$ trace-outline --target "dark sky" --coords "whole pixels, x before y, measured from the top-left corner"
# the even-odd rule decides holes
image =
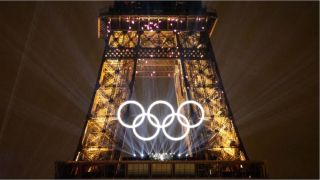
[[[209,2],[209,9],[217,9],[219,20],[212,41],[226,91],[241,137],[250,159],[265,161],[269,177],[289,178],[318,177],[319,147],[318,64],[319,17],[318,2],[227,2],[213,3]],[[102,40],[97,39],[97,17],[100,9],[108,6],[109,2],[90,3],[86,2],[58,2],[54,3],[44,2],[33,3],[11,2],[0,2],[0,60],[1,64],[0,113],[0,178],[49,178],[54,176],[54,160],[71,160],[75,152],[95,85],[104,45]]]

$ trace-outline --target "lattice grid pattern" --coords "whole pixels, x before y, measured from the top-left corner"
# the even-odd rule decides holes
[[[180,42],[183,48],[195,48],[199,49],[200,48],[204,48],[205,46],[205,44],[201,42],[200,36],[200,32],[179,32],[178,34]]]
[[[137,44],[138,39],[138,35],[136,31],[113,31],[115,32],[111,33],[109,41],[109,46],[115,48],[121,47],[132,48],[136,46]]]
[[[132,79],[131,79],[133,71],[133,60],[106,60],[103,65],[99,82],[99,87],[96,92],[92,106],[91,111],[91,117],[88,121],[85,132],[82,142],[82,150],[78,152],[77,160],[103,160],[110,159],[116,143],[116,134],[117,130],[116,111],[121,103],[128,99],[129,91],[129,84]]]
[[[219,81],[213,67],[211,65],[207,60],[192,60],[188,61],[185,61],[186,75],[187,80],[189,88],[191,94],[191,98],[202,104],[205,110],[206,121],[205,122],[206,132],[208,141],[206,146],[209,151],[213,152],[216,159],[221,160],[245,160],[244,153],[240,149],[240,143],[233,125],[228,108],[227,108],[225,99],[222,91],[219,87]]]
[[[146,48],[154,48],[158,47],[165,48],[172,48],[177,46],[177,42],[176,37],[173,31],[162,31],[158,32],[154,31],[145,31],[141,34],[140,41],[141,41],[140,43],[141,47]]]

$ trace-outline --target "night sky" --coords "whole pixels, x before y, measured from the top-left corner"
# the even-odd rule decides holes
[[[263,160],[266,164],[269,177],[278,178],[294,178],[319,177],[319,111],[318,78],[319,2],[207,2],[208,9],[217,11],[219,19],[212,41],[218,64],[226,91],[242,141],[251,160]],[[1,64],[0,113],[0,178],[52,178],[54,174],[54,160],[72,160],[79,140],[96,82],[104,45],[103,40],[97,39],[97,17],[101,8],[108,7],[112,2],[50,2],[27,3],[17,2],[0,2],[0,60]]]

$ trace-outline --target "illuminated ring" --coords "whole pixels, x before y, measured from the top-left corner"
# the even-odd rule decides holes
[[[123,103],[119,106],[119,108],[117,112],[117,116],[118,120],[122,126],[123,125],[124,127],[131,128],[135,128],[141,125],[143,122],[145,118],[145,111],[142,105],[139,103],[135,101],[129,100],[131,101],[127,101]],[[140,109],[141,110],[141,114],[144,115],[142,119],[136,124],[134,123],[131,125],[129,125],[124,122],[123,121],[121,117],[121,110],[122,110],[124,106],[128,105],[129,104],[133,104],[137,105]]]
[[[167,120],[168,120],[170,116],[174,118],[174,116],[180,117],[180,116],[185,120],[188,125],[189,126],[185,126],[187,130],[186,130],[184,134],[179,137],[173,137],[168,134],[165,129],[164,125],[161,126],[163,126],[162,130],[165,136],[169,139],[173,141],[178,141],[184,139],[188,134],[190,130],[189,125],[190,125],[188,119],[183,115],[179,113],[173,113],[175,114],[171,114],[166,117],[162,123],[163,124],[165,124]]]
[[[187,136],[190,131],[190,128],[194,128],[198,126],[203,122],[204,118],[204,110],[202,106],[198,102],[194,101],[186,101],[181,104],[178,108],[177,113],[176,111],[175,113],[173,108],[168,102],[160,100],[155,102],[151,104],[146,113],[143,107],[140,103],[130,100],[132,101],[127,101],[120,105],[117,114],[118,121],[125,127],[133,129],[133,132],[135,136],[141,140],[145,141],[149,141],[155,138],[159,133],[161,129],[162,129],[165,136],[169,139],[174,141],[178,141],[183,139]],[[202,114],[200,119],[198,123],[191,125],[190,124],[187,118],[182,114],[180,112],[182,108],[182,107],[187,104],[194,104],[200,108]],[[124,106],[129,104],[134,104],[138,106],[141,110],[141,114],[140,114],[136,117],[131,125],[126,124],[121,118],[121,112]],[[177,116],[177,118],[180,124],[186,128],[188,129],[186,131],[182,136],[178,137],[173,137],[168,134],[165,129],[165,128],[169,126],[173,123],[175,116]],[[158,105],[159,104],[164,104],[168,106],[172,112],[171,114],[167,115],[161,125],[158,119],[155,115],[151,113],[151,109],[156,105]],[[146,116],[151,125],[158,129],[156,131],[152,136],[149,137],[145,137],[141,136],[137,133],[136,128],[141,125],[144,121]],[[186,124],[181,120],[181,116],[185,122],[186,120]],[[167,122],[171,116],[171,118],[168,124]],[[136,121],[140,120],[138,123]]]
[[[135,136],[141,140],[145,141],[149,141],[155,138],[159,134],[161,127],[160,123],[158,119],[155,115],[151,114],[150,117],[154,119],[157,123],[154,127],[158,128],[157,129],[156,131],[152,136],[148,137],[143,137],[138,134],[135,127],[134,129],[133,127],[133,132]],[[134,118],[133,125],[136,125],[136,121],[140,118],[143,117],[144,120],[146,114],[142,114],[138,115],[135,119]],[[144,121],[141,120],[139,123]],[[149,122],[152,124],[150,120]]]
[[[172,115],[173,113],[174,115],[175,111],[171,104],[166,101],[160,100],[153,102],[149,107],[147,111],[147,117],[149,121],[154,127],[159,126],[153,122],[150,117],[150,116],[154,114],[151,114],[151,109],[155,106],[159,104],[163,104],[168,106],[170,108],[171,112]],[[159,127],[167,127],[172,124],[174,120],[174,116],[173,115],[169,122],[170,123],[166,124],[162,123],[163,124]]]
[[[201,111],[201,115],[200,119],[198,123],[192,125],[188,124],[186,124],[183,122],[182,121],[180,117],[181,116],[177,116],[178,120],[180,123],[182,125],[189,128],[194,128],[198,126],[203,122],[204,118],[204,110],[200,103],[197,102],[192,100],[188,100],[190,101],[186,101],[181,104],[178,108],[177,110],[177,114],[181,114],[180,112],[183,106],[185,106],[187,104],[193,104],[199,107],[200,111]]]

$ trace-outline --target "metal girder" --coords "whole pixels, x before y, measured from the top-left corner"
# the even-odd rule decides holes
[[[204,15],[169,15],[165,16],[149,15],[106,15],[100,16],[98,22],[98,26],[100,34],[100,38],[105,38],[106,33],[112,30],[115,31],[125,31],[129,30],[136,31],[143,31],[152,29],[162,31],[208,31],[210,32],[213,27],[213,24],[216,18],[215,14],[208,14]]]
[[[78,149],[76,160],[101,160],[112,159],[112,154],[117,143],[118,143],[117,132],[120,130],[116,121],[116,110],[120,104],[129,98],[131,89],[130,87],[132,82],[132,75],[134,71],[134,60],[115,60],[105,59],[102,66],[99,81],[99,85],[96,90],[91,109],[90,114],[84,133],[81,144],[81,148]]]
[[[108,36],[110,37],[104,55],[105,58],[147,58],[172,58],[183,57],[186,59],[206,59],[207,56],[206,47],[202,40],[206,34],[198,32],[189,33],[191,32],[180,32],[176,33],[172,31],[143,32],[131,31],[111,31]]]

